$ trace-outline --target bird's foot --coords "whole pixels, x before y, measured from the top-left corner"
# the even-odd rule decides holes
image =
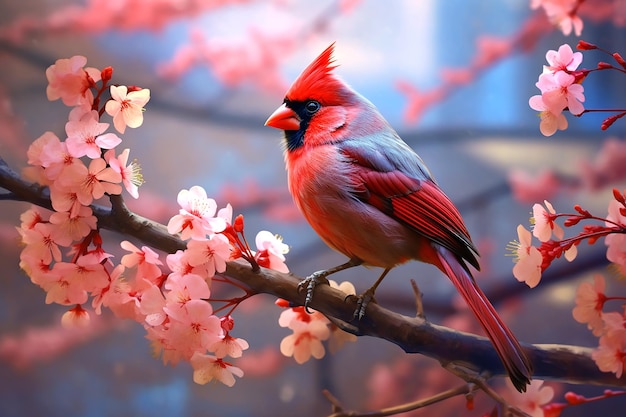
[[[357,306],[353,314],[353,319],[360,320],[365,316],[366,309],[370,302],[376,302],[374,297],[375,289],[371,288],[360,295],[356,296],[357,300],[356,302]]]
[[[297,288],[299,293],[300,292],[306,289],[306,295],[304,305],[306,311],[309,312],[309,306],[312,301],[313,297],[313,293],[316,286],[320,284],[324,284],[329,285],[329,280],[325,277],[328,275],[328,271],[324,270],[320,270],[315,272],[307,277],[299,283]]]

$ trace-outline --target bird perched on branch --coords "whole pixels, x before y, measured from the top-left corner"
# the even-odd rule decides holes
[[[473,278],[469,266],[479,269],[476,249],[458,210],[436,183],[422,160],[398,135],[373,105],[334,74],[333,43],[300,74],[288,90],[283,103],[266,121],[265,125],[284,130],[285,158],[290,191],[296,204],[312,227],[327,245],[347,256],[349,260],[342,265],[312,274],[300,286],[307,289],[306,305],[310,303],[315,286],[331,274],[358,265],[381,267],[383,272],[373,286],[359,296],[355,318],[361,319],[379,284],[392,268],[413,259],[434,265],[447,275],[468,304],[489,337],[515,387],[523,393],[532,376],[532,365],[515,337],[501,319]]]

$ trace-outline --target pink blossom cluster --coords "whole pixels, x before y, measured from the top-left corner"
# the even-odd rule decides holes
[[[607,257],[621,277],[626,274],[626,195],[614,189],[614,198],[609,202],[608,215],[604,218],[593,215],[579,206],[575,206],[576,213],[558,213],[549,202],[545,201],[544,205],[535,204],[533,208],[533,228],[532,233],[519,224],[518,229],[518,241],[510,244],[516,263],[513,269],[514,276],[532,288],[538,285],[542,272],[548,268],[554,259],[563,256],[571,262],[576,256],[578,245],[584,240],[591,244],[604,236],[607,249]],[[591,355],[601,371],[614,372],[618,378],[622,376],[626,362],[626,311],[625,307],[626,296],[609,297],[605,294],[606,284],[603,276],[595,275],[593,283],[584,282],[579,285],[576,295],[576,306],[573,310],[573,316],[576,321],[586,324],[595,336],[599,337],[599,346]],[[565,231],[556,221],[565,218],[564,227],[571,227],[585,221],[594,221],[601,224],[583,224],[582,231],[573,237],[565,238]],[[620,311],[605,312],[605,303],[611,300],[622,301]],[[532,236],[542,243],[538,246],[532,246]]]
[[[21,225],[18,229],[24,245],[19,264],[28,273],[32,280],[47,292],[46,302],[76,306],[63,316],[64,323],[84,323],[89,318],[82,306],[90,296],[100,294],[109,284],[109,274],[104,266],[111,256],[103,250],[96,218],[90,205],[106,196],[120,195],[123,184],[130,194],[137,197],[137,187],[143,182],[136,163],[127,164],[129,149],[117,154],[115,148],[123,141],[115,133],[107,132],[109,124],[100,122],[99,102],[104,93],[111,91],[111,98],[106,104],[115,102],[118,107],[107,112],[116,120],[115,124],[123,129],[127,124],[137,126],[141,124],[143,116],[138,120],[133,110],[136,106],[143,107],[149,98],[149,90],[135,89],[140,99],[113,93],[118,87],[107,85],[112,75],[111,67],[100,71],[94,68],[85,68],[86,57],[76,56],[69,59],[60,59],[46,70],[48,82],[47,95],[50,100],[60,99],[68,106],[72,107],[65,128],[66,137],[63,141],[52,132],[46,132],[32,143],[27,152],[29,167],[25,172],[29,178],[48,188],[53,212],[32,208],[21,215]],[[67,254],[63,255],[62,248],[67,248]]]
[[[286,82],[280,74],[279,67],[285,58],[294,52],[296,44],[293,39],[282,34],[279,36],[269,35],[253,29],[244,41],[235,43],[221,39],[208,39],[200,30],[191,30],[189,43],[179,47],[169,62],[162,63],[158,69],[160,75],[172,79],[179,78],[195,67],[200,66],[208,67],[219,81],[227,87],[236,87],[246,83],[251,83],[262,90],[274,92],[284,90]]]
[[[113,4],[108,0],[87,0],[83,2],[60,5],[47,14],[42,16],[43,10],[36,14],[26,15],[15,20],[10,24],[0,28],[0,39],[7,39],[17,42],[27,39],[34,34],[49,36],[53,34],[66,34],[82,36],[86,33],[99,33],[109,30],[115,29],[127,31],[136,30],[150,30],[157,31],[178,20],[190,18],[225,7],[246,3],[250,0],[190,0],[182,2],[178,0],[152,0],[148,2],[144,0],[118,0]]]
[[[549,415],[552,417],[558,417],[558,414],[549,414],[543,409],[549,405],[554,396],[554,387],[544,385],[544,381],[539,379],[534,379],[528,386],[526,392],[522,393],[518,392],[514,387],[508,378],[506,381],[506,390],[503,390],[502,395],[509,405],[513,406],[525,413],[526,415],[534,417],[546,417]]]
[[[586,325],[599,340],[598,345],[592,353],[592,357],[601,371],[614,373],[618,379],[622,377],[626,363],[626,321],[625,296],[607,296],[605,279],[601,274],[595,274],[593,283],[584,282],[579,285],[576,295],[576,306],[573,311],[573,316],[575,320]],[[614,300],[621,301],[621,309],[617,311],[605,311],[606,302]]]
[[[579,71],[576,70],[582,61],[582,52],[573,52],[569,45],[565,44],[559,47],[558,51],[551,50],[547,52],[546,57],[549,65],[545,66],[536,85],[540,90],[542,94],[533,96],[528,100],[531,108],[540,112],[541,121],[540,126],[541,133],[546,136],[551,136],[558,130],[565,130],[569,124],[562,112],[567,109],[574,115],[581,115],[584,110],[583,102],[585,101],[583,86],[580,84],[588,72],[583,70]]]
[[[241,357],[249,343],[230,334],[235,324],[231,314],[244,297],[225,303],[232,308],[219,318],[210,301],[214,276],[225,271],[227,260],[243,257],[253,264],[288,272],[284,255],[289,249],[280,239],[265,230],[256,236],[257,252],[250,250],[243,234],[243,216],[238,216],[233,222],[231,205],[217,211],[216,201],[209,198],[202,187],[196,186],[178,193],[179,212],[170,219],[167,229],[187,242],[186,249],[166,256],[164,263],[157,252],[147,246],[139,247],[127,240],[119,244],[125,252],[118,264],[113,262],[113,255],[107,252],[91,205],[96,202],[105,205],[107,200],[122,193],[122,185],[137,199],[142,178],[136,163],[127,164],[129,149],[116,156],[116,149],[123,139],[108,130],[110,124],[99,120],[106,113],[111,116],[116,132],[123,133],[126,127],[139,127],[143,121],[143,107],[149,99],[149,89],[109,85],[113,71],[111,67],[101,71],[85,67],[86,58],[77,56],[59,60],[47,70],[49,100],[59,99],[72,108],[65,129],[67,137],[63,140],[51,132],[47,132],[33,142],[28,151],[29,177],[50,190],[51,210],[34,207],[22,214],[19,230],[23,246],[19,265],[46,293],[46,302],[71,306],[62,318],[63,325],[86,325],[89,321],[88,302],[96,314],[101,314],[103,307],[108,308],[119,318],[131,319],[143,325],[155,351],[166,363],[191,362],[194,381],[202,385],[214,379],[230,386],[244,373],[225,359]],[[103,100],[107,91],[111,98]]]
[[[578,15],[578,9],[584,0],[531,0],[530,9],[535,9],[542,8],[551,23],[557,26],[566,37],[574,31],[576,36],[580,36],[583,28],[583,21]]]
[[[231,313],[242,300],[238,298],[227,304],[234,306],[220,318],[210,302],[213,278],[226,270],[228,260],[243,256],[243,252],[250,252],[258,264],[287,272],[284,255],[288,249],[279,238],[266,231],[259,232],[256,239],[258,252],[251,252],[245,243],[240,249],[238,241],[232,241],[232,228],[238,228],[243,221],[240,216],[233,222],[231,205],[217,211],[217,205],[201,186],[194,186],[187,190],[180,190],[177,199],[181,209],[168,221],[168,233],[177,234],[188,243],[186,249],[166,256],[166,263],[170,273],[164,274],[159,267],[160,263],[156,254],[148,247],[137,248],[128,242],[122,242],[122,247],[132,253],[122,258],[121,263],[127,268],[136,268],[135,282],[143,281],[133,292],[135,299],[128,317],[143,324],[155,352],[160,355],[165,363],[175,364],[182,360],[190,362],[194,371],[193,378],[196,383],[205,384],[213,379],[229,386],[235,385],[235,376],[243,377],[243,371],[228,361],[226,357],[239,358],[249,346],[247,341],[230,335],[235,323]]]
[[[303,306],[292,307],[286,300],[278,299],[276,304],[281,307],[286,308],[279,317],[279,326],[290,329],[293,333],[283,338],[280,344],[280,352],[287,357],[293,357],[298,364],[303,364],[313,357],[320,360],[325,354],[324,341],[328,341],[330,352],[334,353],[342,347],[348,341],[356,341],[357,337],[340,329],[334,325],[322,314],[316,311],[310,312]],[[351,283],[346,281],[338,285],[335,281],[329,280],[331,287],[338,289],[349,295],[355,295],[355,288]]]
[[[610,137],[605,140],[595,155],[590,155],[580,159],[576,170],[571,173],[566,173],[549,169],[543,170],[535,175],[531,175],[521,170],[510,171],[508,180],[515,199],[523,203],[531,203],[554,197],[558,193],[563,191],[572,192],[585,191],[596,192],[612,184],[626,179],[626,141]]]
[[[555,222],[558,217],[551,203],[544,200],[544,205],[536,203],[533,207],[533,216],[530,220],[533,224],[532,233],[521,224],[517,226],[518,240],[510,243],[509,248],[513,253],[515,265],[513,269],[513,274],[518,281],[526,283],[532,289],[539,284],[542,272],[549,266],[554,259],[564,255],[568,261],[574,260],[577,254],[577,245],[580,241],[562,241],[564,234],[563,228]],[[533,246],[532,240],[533,236],[542,243],[539,247]],[[552,240],[553,235],[558,240]]]

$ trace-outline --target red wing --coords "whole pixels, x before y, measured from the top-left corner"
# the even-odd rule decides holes
[[[408,176],[399,171],[381,172],[362,167],[357,174],[362,178],[364,190],[358,193],[358,197],[363,201],[374,206],[390,216],[406,224],[420,234],[447,248],[479,270],[479,265],[475,255],[476,252],[460,214],[454,205],[435,183],[428,179],[420,180]]]

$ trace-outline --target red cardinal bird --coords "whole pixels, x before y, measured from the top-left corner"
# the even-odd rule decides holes
[[[297,205],[311,226],[330,247],[350,257],[345,264],[313,274],[302,283],[308,289],[306,303],[310,302],[314,286],[319,282],[327,282],[326,275],[361,264],[385,268],[382,275],[370,289],[360,296],[356,316],[361,318],[378,285],[393,267],[413,259],[433,264],[446,274],[466,301],[491,340],[514,385],[520,392],[524,391],[532,376],[532,365],[519,344],[476,283],[467,264],[479,269],[476,250],[458,210],[435,182],[422,160],[398,135],[371,103],[334,75],[333,43],[307,67],[288,90],[283,103],[266,121],[265,125],[284,130],[285,142],[285,157],[290,191]]]

